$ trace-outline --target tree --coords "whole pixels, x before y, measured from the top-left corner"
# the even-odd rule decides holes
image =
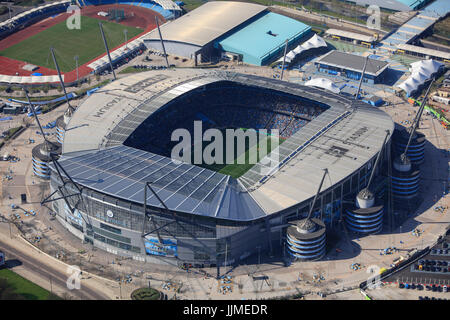
[[[13,287],[12,286],[6,279],[2,278],[0,278],[0,300],[24,300],[24,297],[20,295],[15,292]]]

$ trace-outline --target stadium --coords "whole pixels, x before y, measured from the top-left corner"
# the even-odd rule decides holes
[[[325,228],[335,229],[341,221],[346,199],[351,199],[366,186],[378,154],[386,158],[384,145],[390,146],[394,123],[387,114],[360,101],[354,100],[320,89],[252,75],[201,69],[175,69],[139,73],[110,83],[87,98],[76,110],[65,128],[61,158],[51,166],[50,182],[52,205],[57,218],[71,233],[84,241],[109,252],[141,261],[164,263],[182,262],[201,267],[236,263],[261,250],[278,256],[285,246],[287,229],[292,221],[306,217],[320,184],[318,197],[312,212],[314,221],[323,221],[322,231],[315,237],[323,240]],[[241,170],[235,165],[211,166],[171,160],[170,154],[173,144],[171,133],[177,127],[192,131],[193,121],[201,121],[204,130],[211,128],[278,129],[281,143],[258,162]],[[278,160],[274,171],[264,160],[275,155]],[[290,231],[289,239],[298,234]],[[255,146],[246,145],[246,151]],[[325,179],[324,168],[328,171]]]
[[[53,85],[59,81],[55,65],[50,55],[49,47],[53,47],[65,84],[70,85],[90,74],[97,74],[106,70],[109,66],[98,23],[101,22],[114,65],[129,59],[146,48],[140,39],[156,27],[155,17],[159,18],[161,24],[180,15],[182,10],[171,1],[159,0],[155,2],[146,0],[141,2],[113,1],[63,1],[50,3],[31,9],[0,23],[0,83],[9,84]],[[79,28],[74,26],[69,29],[69,25],[74,22],[75,10],[79,10],[80,16]]]

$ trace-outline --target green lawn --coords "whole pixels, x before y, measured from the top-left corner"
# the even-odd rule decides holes
[[[61,299],[48,291],[35,284],[20,276],[12,271],[8,269],[0,269],[0,279],[6,279],[9,285],[13,288],[15,293],[18,294],[27,300],[50,300]]]
[[[44,67],[55,69],[49,48],[54,47],[59,66],[63,72],[68,72],[74,70],[76,66],[74,58],[77,54],[79,57],[79,66],[104,53],[105,51],[98,24],[99,20],[81,15],[81,29],[69,30],[66,25],[66,21],[57,24],[31,37],[4,50],[0,51],[0,55],[38,65]],[[103,27],[108,43],[109,48],[112,49],[125,41],[124,30],[128,30],[127,38],[130,39],[143,31],[143,29],[126,26],[120,24],[107,21],[103,21]]]
[[[207,1],[199,0],[183,0],[184,4],[185,2],[184,9],[189,12],[193,10],[205,3]]]
[[[134,73],[138,73],[148,71],[150,70],[146,68],[135,68],[131,66],[124,68],[123,70],[118,73],[121,74],[125,74]]]
[[[161,296],[161,293],[157,290],[153,288],[140,288],[132,292],[131,296],[132,300],[159,300]]]

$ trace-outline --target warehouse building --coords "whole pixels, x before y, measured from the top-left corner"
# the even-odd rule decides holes
[[[362,56],[337,51],[333,50],[326,54],[317,61],[315,63],[317,69],[321,72],[330,74],[343,76],[355,80],[360,80],[366,58]],[[368,58],[366,69],[364,75],[363,82],[374,84],[375,83],[382,83],[385,79],[388,68],[388,63],[384,61]]]
[[[226,54],[247,63],[255,65],[266,65],[282,55],[286,40],[288,40],[290,46],[297,45],[304,37],[310,33],[311,28],[307,25],[293,19],[277,14],[268,11],[266,6],[241,2],[213,1],[207,3],[178,19],[166,23],[160,27],[162,37],[165,49],[168,54],[194,59],[196,63],[214,61]],[[145,46],[162,52],[161,39],[157,30],[153,30],[144,40]]]

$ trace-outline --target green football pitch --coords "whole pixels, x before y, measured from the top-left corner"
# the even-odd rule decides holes
[[[4,56],[9,58],[27,62],[33,64],[51,69],[55,69],[49,48],[54,47],[57,60],[62,72],[69,72],[76,68],[75,56],[79,56],[79,66],[105,53],[105,47],[100,33],[99,24],[97,19],[85,16],[81,16],[81,29],[68,30],[65,20],[10,47],[0,51],[0,56]],[[141,29],[103,20],[103,29],[110,49],[116,47],[125,42],[124,30],[127,30],[127,38],[130,39],[144,31]]]
[[[226,147],[223,151],[223,155],[224,159],[222,164],[205,164],[205,163],[197,165],[232,177],[237,178],[241,176],[255,165],[255,162],[250,159],[250,154],[256,155],[256,161],[259,162],[263,157],[271,152],[272,148],[276,147],[280,144],[285,141],[284,139],[267,136],[265,139],[260,140],[254,145],[250,145],[248,139],[245,140],[245,146],[244,151],[240,155],[236,143],[234,150],[234,163],[226,163]],[[278,139],[278,144],[273,143],[273,139]],[[208,143],[209,142],[204,142],[203,150]],[[264,143],[266,148],[266,152],[263,152],[264,148],[263,149]]]

